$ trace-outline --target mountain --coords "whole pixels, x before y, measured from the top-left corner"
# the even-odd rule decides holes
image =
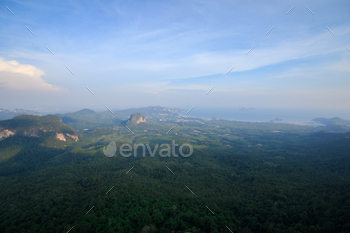
[[[57,114],[56,116],[60,117],[62,120],[62,122],[72,127],[77,130],[90,130],[99,127],[110,127],[117,122],[122,121],[110,113],[108,115],[95,112],[95,111],[88,109],[84,109],[79,111],[71,113],[61,114]]]
[[[155,118],[164,117],[177,117],[179,112],[180,113],[185,111],[184,110],[178,109],[173,109],[165,107],[157,106],[151,106],[147,107],[137,108],[133,108],[122,110],[117,110],[113,111],[116,116],[124,118],[129,118],[130,115],[136,112],[138,112],[148,117],[157,117]],[[105,115],[111,115],[110,111],[106,111],[102,113]]]
[[[64,114],[65,117],[69,117],[73,118],[89,120],[98,120],[104,117],[100,114],[92,110],[88,109],[83,109],[81,110],[76,112]]]
[[[6,176],[23,172],[32,171],[43,168],[45,162],[58,155],[64,153],[65,149],[75,142],[79,140],[78,134],[70,127],[64,124],[59,117],[52,115],[47,115],[42,117],[30,115],[21,115],[9,120],[0,121],[0,176]]]
[[[39,137],[43,135],[47,132],[54,132],[57,134],[76,135],[75,131],[67,125],[63,124],[61,119],[59,117],[52,115],[48,115],[40,117],[40,116],[25,115],[17,116],[10,120],[0,121],[0,138],[6,137],[5,134],[10,135],[8,134],[14,135],[18,134],[20,135],[32,137]]]
[[[133,114],[132,114],[127,122],[128,123],[130,123],[134,125],[135,124],[145,123],[146,121],[146,117],[138,112],[137,112]]]
[[[43,117],[28,115],[21,115],[9,120],[0,121],[0,162],[5,161],[20,154],[34,153],[35,155],[50,148],[62,149],[74,142],[79,140],[78,134],[70,127],[64,124],[59,117],[52,115],[41,116]]]
[[[317,132],[313,126],[285,124],[241,122],[221,120],[209,121],[184,118],[157,119],[137,111],[129,115],[128,129],[122,123],[112,128],[98,128],[80,133],[79,143],[67,137],[67,141],[58,140],[55,133],[60,132],[65,135],[71,128],[60,121],[57,116],[20,116],[8,121],[0,122],[2,132],[15,133],[0,141],[0,155],[4,160],[0,161],[0,232],[68,232],[71,228],[75,232],[201,232],[233,232],[350,232],[349,220],[350,214],[350,168],[350,133]],[[92,121],[99,118],[101,113],[83,109],[69,116]],[[24,135],[32,128],[46,131],[37,136]],[[131,151],[123,147],[124,156],[121,152],[124,144],[130,144]],[[180,151],[186,154],[193,149],[193,156],[183,156]],[[108,119],[117,119],[116,115],[109,113]],[[114,150],[105,155],[106,146]],[[164,154],[167,150],[162,145],[168,145],[168,155]],[[168,114],[161,110],[158,114]]]
[[[313,121],[321,123],[327,125],[350,125],[350,121],[342,119],[338,117],[333,117],[335,118],[326,119],[328,118],[316,118],[311,121]]]
[[[333,132],[344,133],[350,131],[350,122],[349,120],[345,120],[338,117],[333,117],[335,118],[326,119],[328,118],[316,118],[311,121],[315,121],[314,122],[323,124],[325,126],[321,126],[322,129],[325,130]]]
[[[113,110],[114,115],[110,111],[98,112],[88,109],[84,109],[73,113],[55,114],[62,119],[62,122],[70,126],[76,130],[93,130],[97,128],[109,128],[113,127],[117,124],[129,122],[135,122],[129,117],[136,112],[142,115],[142,122],[146,117],[150,119],[155,118],[174,118],[178,117],[178,113],[185,111],[179,109],[172,109],[164,107],[158,106],[151,106],[149,107],[137,108],[133,108],[122,110]],[[134,116],[137,117],[137,115]]]

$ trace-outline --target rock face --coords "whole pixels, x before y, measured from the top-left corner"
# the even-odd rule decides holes
[[[12,131],[6,129],[2,131],[0,131],[0,140],[2,138],[6,138],[12,135],[14,135],[16,134]]]
[[[56,133],[56,138],[62,141],[66,141],[66,139],[63,134],[64,133]]]
[[[146,119],[141,117],[140,116],[139,120],[136,121],[136,124],[143,123],[141,122],[145,123],[146,121]]]
[[[42,116],[42,117],[30,115],[21,115],[13,118],[13,119],[2,121],[0,121],[0,139],[2,140],[12,135],[22,135],[28,137],[43,137],[44,140],[49,137],[53,137],[59,140],[67,142],[71,142],[71,139],[78,141],[78,137],[76,132],[70,127],[64,124],[59,117],[51,115]],[[70,139],[67,141],[68,137]]]
[[[76,141],[78,141],[79,140],[78,136],[74,135],[73,135],[66,133],[66,135]]]
[[[146,117],[143,115],[137,112],[133,114],[132,114],[127,122],[128,123],[134,124],[145,123],[146,121]]]
[[[62,141],[66,141],[66,139],[63,133],[56,133],[56,138]],[[76,141],[78,141],[78,139],[79,139],[77,135],[73,135],[66,133],[66,137],[67,136],[71,138]]]

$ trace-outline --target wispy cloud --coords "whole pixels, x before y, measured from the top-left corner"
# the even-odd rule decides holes
[[[6,13],[0,16],[4,22],[1,27],[0,52],[1,61],[0,86],[1,90],[38,90],[57,93],[65,88],[71,91],[63,103],[63,97],[58,94],[57,102],[64,104],[100,104],[105,102],[109,106],[119,99],[129,96],[123,104],[133,106],[163,104],[169,106],[190,100],[215,106],[219,102],[230,106],[231,99],[249,99],[250,103],[256,103],[264,99],[261,104],[268,105],[276,100],[282,102],[279,92],[292,93],[284,98],[293,100],[294,91],[324,92],[328,87],[330,91],[343,90],[349,87],[349,83],[344,77],[349,74],[349,51],[344,47],[349,45],[350,27],[347,14],[350,8],[346,1],[334,2],[323,0],[311,0],[307,3],[315,14],[311,14],[305,7],[304,1],[266,1],[262,2],[220,1],[179,1],[167,2],[157,1],[119,2],[111,1],[83,3],[69,0],[51,4],[20,0],[11,2],[10,8],[15,12],[15,16],[5,8]],[[203,98],[200,93],[205,93],[214,86],[209,98]],[[94,96],[87,92],[86,85],[94,91]],[[69,67],[75,73],[74,78],[65,67]],[[25,27],[25,25],[35,32],[35,37]],[[26,92],[25,100],[29,100],[32,96]],[[312,99],[312,95],[303,94],[305,98]],[[289,15],[284,14],[295,5]],[[88,103],[84,94],[90,94]],[[46,46],[53,51],[55,56],[47,50]],[[45,98],[33,98],[41,102]],[[324,26],[328,25],[334,35]],[[225,74],[234,66],[230,73]],[[221,95],[222,99],[215,98]]]

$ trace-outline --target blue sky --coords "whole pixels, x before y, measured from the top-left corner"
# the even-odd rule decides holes
[[[79,109],[84,108],[103,109],[106,105],[112,108],[125,108],[157,105],[186,108],[191,106],[233,108],[249,107],[260,108],[272,108],[350,110],[350,52],[346,47],[350,48],[350,1],[182,1],[55,1],[1,1],[0,6],[0,88],[1,108]],[[205,93],[214,86],[213,90],[206,96]],[[87,90],[86,85],[93,91],[93,95]],[[233,67],[232,71],[225,75]]]

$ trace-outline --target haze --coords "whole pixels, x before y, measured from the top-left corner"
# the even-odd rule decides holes
[[[80,109],[85,108],[104,109],[106,105],[112,108],[122,108],[152,106],[180,107],[186,109],[193,106],[205,108],[219,107],[223,108],[242,107],[262,108],[323,109],[335,112],[350,109],[350,50],[350,22],[348,14],[350,7],[349,1],[319,1],[219,1],[91,1],[87,2],[69,1],[48,2],[44,1],[2,1],[0,11],[0,95],[2,108]]]

